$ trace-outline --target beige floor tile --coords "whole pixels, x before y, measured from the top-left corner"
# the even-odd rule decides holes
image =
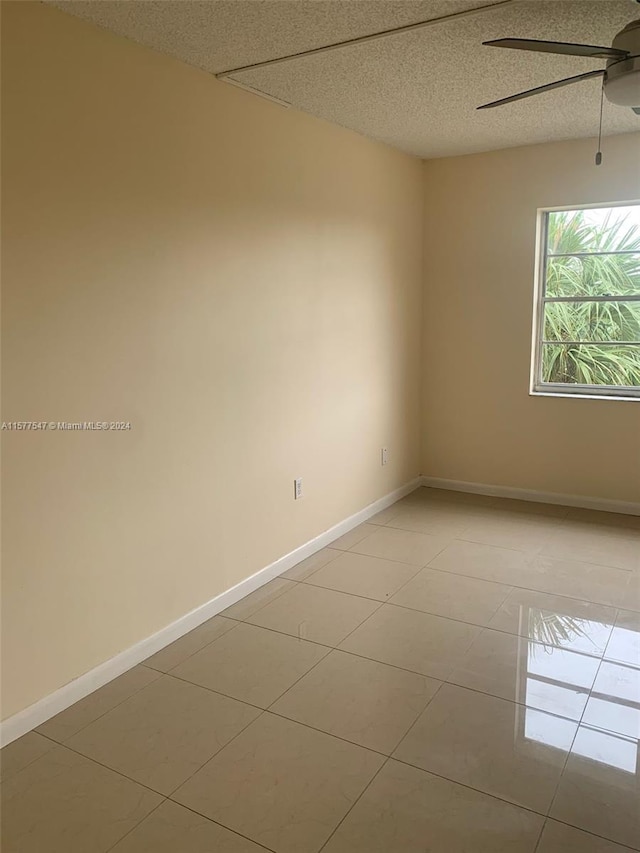
[[[533,853],[544,820],[538,815],[391,759],[379,773],[324,848],[323,853],[442,853]]]
[[[484,508],[490,508],[494,505],[496,498],[490,495],[476,494],[467,492],[427,487],[423,487],[412,493],[409,497],[416,496],[419,500],[426,501],[433,504],[447,506],[454,504],[473,507]]]
[[[584,601],[518,588],[514,588],[489,623],[489,627],[574,651],[599,656],[603,656],[612,631],[616,616],[616,609]]]
[[[486,512],[486,516],[470,523],[459,538],[485,544],[537,553],[547,545],[562,523],[560,519],[544,517],[537,514],[494,510]]]
[[[634,515],[593,510],[581,508],[570,508],[567,514],[568,521],[576,521],[583,522],[616,528],[631,529],[640,530],[640,515]]]
[[[636,742],[640,741],[640,704],[637,700],[633,705],[626,704],[609,697],[603,698],[591,696],[587,704],[582,722],[589,725],[621,735],[633,738]]]
[[[385,601],[415,575],[419,568],[408,564],[367,556],[352,552],[343,552],[338,558],[314,572],[305,582],[309,584],[381,601]]]
[[[445,617],[480,625],[486,625],[512,589],[508,586],[426,568],[421,571],[390,599],[390,603]]]
[[[315,642],[331,646],[337,645],[380,606],[378,602],[306,584],[297,584],[283,596],[274,601],[248,619],[251,623]]]
[[[640,573],[633,573],[630,578],[628,590],[627,591],[622,605],[626,610],[640,612]]]
[[[640,742],[640,670],[637,666],[604,661],[599,670],[593,689],[593,693],[588,702],[584,715],[583,722],[596,727],[630,737]]]
[[[635,848],[640,848],[640,780],[638,760],[638,744],[636,740],[590,728],[582,725],[578,732],[564,770],[550,814],[554,818],[615,842]]]
[[[397,502],[396,505],[403,505],[412,502],[439,499],[433,496],[437,494],[447,496],[448,492],[444,490],[438,490],[422,486],[419,486]]]
[[[167,646],[144,661],[144,665],[158,671],[167,672],[181,663],[201,649],[236,626],[236,621],[220,616],[216,616]]]
[[[385,509],[377,513],[368,520],[367,524],[383,525],[397,516],[402,508],[402,502],[400,501]]]
[[[259,710],[195,685],[164,675],[67,741],[71,748],[163,794],[169,794],[197,770],[226,743],[259,715]]]
[[[2,784],[2,853],[105,853],[163,800],[159,795],[61,746],[57,747]]]
[[[424,675],[442,680],[446,679],[481,630],[470,625],[391,605],[384,605],[374,615],[342,643],[341,649],[374,660],[403,668]]]
[[[330,542],[330,547],[337,550],[346,551],[376,531],[379,527],[373,524],[363,523],[352,530]]]
[[[265,853],[265,848],[173,802],[167,800],[112,849],[112,853]]]
[[[524,513],[562,519],[566,518],[568,513],[568,508],[562,505],[508,498],[502,498],[498,497],[493,499],[492,508],[498,511],[504,511]]]
[[[562,595],[614,607],[627,606],[633,575],[629,572],[612,567],[551,558],[522,551],[456,540],[432,561],[429,566],[437,569],[557,595]]]
[[[622,610],[618,612],[617,619],[604,655],[605,659],[634,665],[640,668],[640,613]]]
[[[394,757],[429,771],[545,815],[550,805],[577,727],[573,722],[487,695],[447,684],[441,688],[395,751]]]
[[[222,616],[242,621],[247,619],[251,616],[289,590],[293,588],[295,582],[281,578],[276,578],[242,599],[222,612]]]
[[[316,853],[385,760],[378,754],[266,712],[176,792],[173,799],[279,853]]]
[[[593,689],[594,693],[640,705],[640,668],[634,665],[603,661],[598,672]]]
[[[111,710],[160,677],[158,672],[141,665],[133,668],[38,727],[38,732],[58,742],[63,742]]]
[[[614,529],[608,526],[591,524],[577,521],[565,521],[550,539],[541,553],[561,559],[568,559],[609,566],[629,571],[640,571],[640,531],[626,528]]]
[[[366,747],[388,754],[394,749],[439,687],[441,682],[339,651],[334,651],[284,695],[270,708],[274,712]]]
[[[451,503],[444,505],[424,503],[420,505],[411,505],[402,507],[397,514],[387,522],[386,526],[420,533],[452,538],[463,534],[472,521],[483,516],[488,511],[475,506],[458,503]]]
[[[0,781],[5,781],[23,769],[48,752],[56,746],[54,742],[33,731],[31,731],[4,747],[0,751]]]
[[[322,566],[339,556],[340,551],[329,548],[323,548],[282,574],[280,578],[297,581],[302,581]]]
[[[425,565],[446,547],[450,540],[449,538],[420,533],[389,527],[376,528],[373,533],[353,546],[350,550],[357,553],[411,564],[419,567]]]
[[[328,648],[280,633],[244,623],[194,655],[171,672],[174,676],[219,692],[236,699],[264,708],[271,704],[329,652]]]
[[[614,843],[553,820],[547,819],[541,838],[539,846],[536,853],[631,853],[630,848],[621,846]]]
[[[533,642],[525,638],[487,629],[477,638],[449,678],[450,682],[574,720],[579,721],[583,713],[600,664],[598,658],[571,652],[564,649]]]

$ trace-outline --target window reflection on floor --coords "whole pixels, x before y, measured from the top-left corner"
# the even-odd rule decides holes
[[[628,738],[581,725],[576,736],[572,749],[573,753],[630,773],[635,774],[638,769],[637,763],[638,755],[638,739]]]
[[[572,748],[572,753],[629,774],[640,773],[639,755],[640,733],[640,633],[625,627],[576,618],[568,613],[555,613],[523,605],[520,620],[521,627],[528,626],[521,639],[518,699],[524,706],[519,728],[526,741],[566,750],[568,720],[561,718],[564,714],[575,719],[576,700],[583,702],[588,699]],[[607,660],[595,661],[591,649],[604,648]],[[599,667],[594,681],[594,665]],[[553,716],[538,709],[552,712]]]

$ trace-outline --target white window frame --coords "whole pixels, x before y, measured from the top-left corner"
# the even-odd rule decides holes
[[[547,302],[570,301],[582,301],[569,297],[545,297],[546,279],[547,241],[548,215],[553,212],[570,211],[630,206],[640,204],[640,200],[634,200],[539,208],[537,212],[536,247],[536,259],[534,279],[534,296],[530,388],[530,394],[534,396],[542,396],[614,400],[623,401],[640,401],[640,387],[624,386],[587,385],[572,383],[549,383],[541,381],[542,369],[542,351],[544,327],[544,306]],[[622,298],[593,297],[587,301],[621,301],[640,302],[640,294]]]

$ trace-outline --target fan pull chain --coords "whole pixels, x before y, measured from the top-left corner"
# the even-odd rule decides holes
[[[601,143],[602,133],[603,108],[604,94],[604,77],[603,79],[601,91],[600,108],[599,126],[598,139],[598,149],[595,158],[595,162],[596,166],[601,165],[602,161]]]

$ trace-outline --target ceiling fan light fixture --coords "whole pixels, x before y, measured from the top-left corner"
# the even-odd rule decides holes
[[[640,56],[613,64],[608,67],[605,80],[605,94],[608,101],[616,105],[633,108],[640,107]]]
[[[613,48],[629,51],[629,58],[619,61],[610,61],[607,65],[605,81],[605,94],[608,101],[616,105],[633,108],[640,107],[640,19],[631,22],[613,38]]]

